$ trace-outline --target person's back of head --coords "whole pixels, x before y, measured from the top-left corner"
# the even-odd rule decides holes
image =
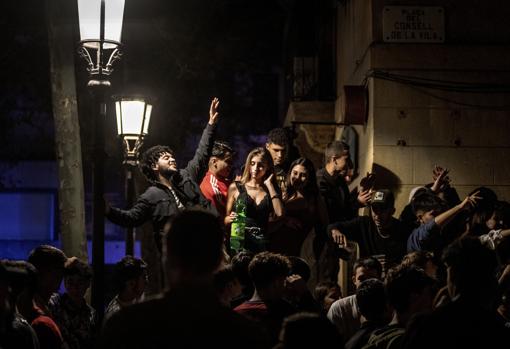
[[[259,292],[264,290],[273,288],[273,286],[281,286],[281,289],[276,290],[276,299],[279,296],[283,296],[283,287],[285,279],[289,274],[291,265],[287,257],[280,254],[269,252],[262,252],[257,254],[249,264],[249,273],[250,277],[253,282],[255,289]]]
[[[421,268],[430,276],[435,278],[438,267],[438,263],[436,258],[433,252],[422,250],[418,251],[414,251],[407,254],[403,257],[401,264],[404,265],[409,266],[413,265],[417,267]]]
[[[398,314],[411,314],[423,311],[430,311],[432,308],[433,289],[436,283],[436,280],[427,275],[424,270],[413,265],[403,265],[401,264],[389,270],[385,280],[385,288],[388,302]]]
[[[224,234],[221,224],[215,216],[202,210],[193,210],[185,210],[175,217],[172,222],[168,231],[165,235],[166,240],[164,253],[168,273],[186,274],[191,278],[212,277],[213,272],[219,267],[223,257],[223,238]]]
[[[389,321],[389,315],[384,285],[384,282],[378,279],[372,278],[363,281],[357,289],[355,297],[358,308],[360,312],[367,320],[380,322]]]
[[[36,288],[37,274],[36,268],[31,264],[25,261],[19,260],[2,260],[1,262],[7,273],[3,275],[8,278],[9,294],[9,300],[11,303],[11,308],[12,310],[16,309],[25,319],[29,319],[33,314],[33,294]]]
[[[32,289],[35,287],[35,283],[37,271],[35,267],[31,264],[26,261],[20,260],[1,260],[1,264],[4,266],[8,273],[9,281],[9,286],[11,290],[11,295],[15,298],[19,295],[26,289]]]
[[[341,339],[334,325],[326,318],[313,313],[297,313],[286,318],[283,323],[280,334],[280,343],[274,348],[281,349],[321,348],[341,348]]]
[[[59,268],[64,269],[67,258],[63,251],[53,246],[47,245],[42,245],[37,247],[31,251],[28,258],[28,262],[32,264],[38,271],[49,268]]]
[[[246,250],[241,250],[236,254],[232,257],[231,261],[232,269],[243,286],[251,286],[252,282],[248,271],[248,267],[255,254],[253,252]]]
[[[497,281],[495,274],[497,265],[497,259],[495,253],[491,250],[483,246],[479,239],[471,237],[467,237],[458,239],[445,248],[442,258],[447,268],[448,278],[448,290],[452,298],[459,295],[472,299],[476,301],[493,302],[496,295]]]
[[[233,299],[241,295],[241,285],[236,275],[232,269],[231,265],[227,265],[214,272],[213,285],[214,289],[221,303],[228,307],[230,307]]]
[[[160,145],[156,145],[148,149],[141,155],[141,159],[139,165],[141,171],[145,176],[150,183],[154,182],[158,179],[156,174],[153,168],[162,154],[167,153],[174,155],[174,151],[167,146]]]
[[[37,289],[41,296],[45,297],[49,297],[52,293],[57,291],[64,275],[65,265],[67,261],[67,258],[63,251],[53,246],[47,245],[41,245],[31,251],[28,258],[28,262],[34,266],[37,270]]]

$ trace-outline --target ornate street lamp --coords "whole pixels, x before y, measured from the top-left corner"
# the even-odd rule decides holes
[[[152,108],[152,105],[142,97],[134,96],[124,96],[120,97],[114,97],[115,99],[117,126],[118,135],[122,138],[124,150],[124,162],[133,165],[137,165],[138,161],[139,149],[143,143],[144,137],[148,134],[148,130]]]
[[[98,108],[94,116],[93,176],[93,213],[92,250],[92,264],[94,272],[92,287],[92,303],[98,314],[99,319],[102,319],[104,308],[104,277],[105,273],[104,252],[105,231],[104,226],[104,163],[105,159],[104,142],[104,123],[106,116],[106,105],[105,100],[106,90],[110,85],[108,78],[113,71],[112,66],[115,60],[120,58],[121,36],[124,7],[124,0],[78,0],[78,9],[80,33],[81,39],[77,53],[86,60],[90,80],[88,84],[95,99],[95,104]]]
[[[143,97],[135,96],[115,96],[117,126],[117,131],[119,136],[122,140],[124,152],[124,160],[126,184],[125,183],[126,199],[129,208],[133,205],[135,194],[133,172],[138,163],[139,150],[143,143],[144,137],[148,134],[148,130],[152,108],[152,105],[147,102]],[[125,246],[125,255],[134,255],[134,228],[127,228]]]
[[[103,85],[110,86],[110,82],[106,79],[113,71],[113,62],[121,57],[121,36],[123,20],[124,4],[125,0],[78,0],[78,11],[81,42],[78,51],[79,55],[85,59],[88,65],[87,68],[91,78],[87,86]]]

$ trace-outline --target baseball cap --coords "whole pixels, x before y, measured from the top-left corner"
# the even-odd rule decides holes
[[[381,189],[373,192],[372,198],[370,204],[373,206],[377,206],[383,208],[389,208],[394,207],[394,201],[395,201],[393,193],[388,189]]]

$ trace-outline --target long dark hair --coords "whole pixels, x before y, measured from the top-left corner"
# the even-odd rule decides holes
[[[315,168],[312,162],[307,158],[302,157],[293,161],[290,166],[287,174],[286,183],[287,192],[286,193],[286,197],[289,198],[293,196],[296,192],[296,189],[291,185],[290,181],[291,173],[294,167],[298,165],[302,166],[306,169],[307,173],[307,181],[302,191],[304,197],[308,200],[317,198],[318,192],[318,188],[316,178]]]

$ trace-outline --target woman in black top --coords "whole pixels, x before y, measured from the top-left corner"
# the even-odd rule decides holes
[[[270,154],[265,148],[259,147],[251,151],[248,155],[242,176],[240,181],[231,184],[228,191],[226,210],[225,224],[230,225],[236,216],[236,214],[233,210],[236,200],[243,200],[246,206],[246,228],[252,227],[259,228],[255,230],[247,229],[246,240],[246,249],[255,250],[252,252],[259,252],[259,250],[265,250],[267,227],[268,222],[271,215],[278,217],[283,216],[283,203],[274,183],[273,162]]]

